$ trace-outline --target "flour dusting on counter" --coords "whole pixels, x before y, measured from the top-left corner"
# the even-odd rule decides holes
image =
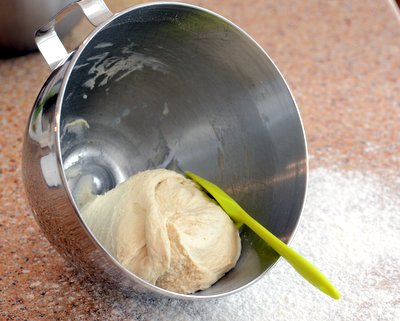
[[[191,302],[143,295],[127,297],[117,291],[101,288],[105,296],[99,295],[97,285],[90,285],[97,288],[92,290],[97,299],[109,301],[112,307],[108,319],[141,320],[244,320],[327,321],[336,320],[351,321],[378,320],[387,321],[400,320],[400,274],[399,270],[400,262],[400,201],[398,195],[399,186],[389,187],[379,178],[371,174],[365,174],[358,172],[345,172],[323,169],[318,169],[310,173],[308,198],[300,225],[291,245],[316,265],[328,276],[341,292],[342,298],[338,301],[333,300],[311,286],[299,276],[283,259],[261,280],[237,294],[216,300]]]

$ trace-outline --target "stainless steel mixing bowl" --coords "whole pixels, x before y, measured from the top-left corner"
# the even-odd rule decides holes
[[[278,255],[246,228],[241,233],[243,249],[237,266],[209,289],[190,295],[173,293],[147,283],[125,269],[97,241],[80,216],[76,186],[89,179],[93,193],[102,194],[141,169],[162,167],[182,171],[191,170],[215,182],[232,195],[243,207],[272,232],[286,242],[290,240],[298,223],[306,193],[307,173],[307,156],[305,138],[298,110],[286,83],[268,56],[247,34],[227,20],[205,9],[181,3],[158,3],[139,5],[112,16],[102,1],[85,0],[78,2],[88,17],[97,27],[74,52],[67,54],[53,29],[53,22],[43,28],[36,34],[39,48],[54,71],[40,92],[28,123],[23,152],[23,171],[27,194],[39,225],[55,248],[76,266],[93,277],[114,284],[128,291],[148,291],[174,297],[195,299],[219,297],[238,291],[261,277],[278,260]]]

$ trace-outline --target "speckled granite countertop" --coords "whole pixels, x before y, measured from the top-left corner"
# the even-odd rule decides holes
[[[291,87],[300,109],[307,135],[311,170],[311,184],[317,185],[322,170],[337,173],[359,173],[381,179],[387,188],[398,192],[392,194],[392,199],[398,197],[400,169],[400,20],[387,0],[351,1],[303,1],[222,0],[218,1],[199,0],[192,2],[222,14],[243,28],[261,44],[276,63]],[[192,320],[260,320],[263,312],[261,306],[265,303],[265,321],[270,314],[274,320],[286,320],[282,299],[268,298],[268,282],[273,286],[272,276],[267,276],[263,287],[258,286],[217,302],[197,303],[149,298],[127,298],[116,290],[89,283],[58,255],[42,234],[33,218],[25,197],[21,175],[21,155],[23,134],[30,110],[37,94],[50,72],[41,56],[37,52],[26,56],[0,61],[0,320]],[[344,290],[342,302],[329,302],[319,296],[308,296],[306,285],[279,290],[292,310],[290,319],[349,320],[399,320],[400,290],[399,258],[398,254],[382,263],[396,267],[372,278],[366,291],[377,293],[384,290],[384,297],[393,298],[382,303],[375,299],[360,301],[330,266],[324,269]],[[71,47],[87,32],[88,25],[82,22],[67,40]],[[134,1],[109,1],[108,5],[115,11],[135,3]],[[390,216],[394,227],[399,232],[399,212]],[[257,294],[264,300],[257,305],[249,301]],[[325,255],[317,253],[313,260],[322,263]],[[294,245],[301,249],[302,232],[298,231],[300,239]],[[320,305],[326,311],[312,317]],[[274,269],[277,275],[284,265],[280,262]],[[309,200],[313,206],[313,193]]]

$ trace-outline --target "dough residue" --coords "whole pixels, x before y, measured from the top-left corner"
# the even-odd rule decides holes
[[[86,222],[101,244],[126,268],[144,280],[170,291],[187,294],[208,288],[235,266],[241,251],[240,237],[234,224],[225,212],[192,181],[173,171],[162,169],[156,169],[138,173],[105,194],[97,197],[93,201],[82,208],[82,214]]]

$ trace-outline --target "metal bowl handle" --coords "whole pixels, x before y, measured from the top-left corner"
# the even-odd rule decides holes
[[[35,41],[41,53],[49,66],[52,70],[56,69],[68,56],[69,54],[65,48],[55,30],[55,24],[59,22],[78,6],[79,6],[91,24],[98,26],[112,16],[112,12],[107,7],[103,0],[81,0],[74,2],[67,6],[54,16],[55,17],[44,26],[35,32]]]

